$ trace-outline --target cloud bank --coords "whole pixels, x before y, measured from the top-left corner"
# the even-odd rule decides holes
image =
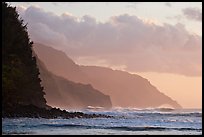
[[[144,20],[136,16],[131,16],[127,14],[111,17],[109,21],[105,23],[96,22],[95,18],[86,15],[81,18],[78,18],[68,13],[65,13],[60,16],[47,12],[40,8],[31,6],[26,9],[17,8],[25,22],[28,22],[28,31],[30,36],[33,41],[43,43],[64,51],[72,58],[81,63],[85,62],[91,64],[102,62],[102,65],[110,66],[121,66],[125,70],[135,72],[162,72],[180,74],[188,76],[201,76],[202,69],[201,56],[201,43],[201,37],[197,35],[193,35],[188,32],[183,24],[172,25],[168,24],[159,25],[154,23],[150,20]],[[185,11],[185,14],[190,15],[190,13]],[[201,18],[199,17],[195,19]]]
[[[200,9],[196,8],[185,8],[184,10],[183,8],[183,13],[186,17],[187,18],[192,20],[201,21],[202,21],[202,13]]]

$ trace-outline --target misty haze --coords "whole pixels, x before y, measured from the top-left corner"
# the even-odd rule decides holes
[[[3,41],[2,52],[2,130],[2,134],[33,134],[90,135],[121,135],[137,135],[142,134],[175,135],[202,134],[202,30],[202,2],[187,2],[181,3],[177,2],[115,2],[40,2],[2,2],[2,37]]]

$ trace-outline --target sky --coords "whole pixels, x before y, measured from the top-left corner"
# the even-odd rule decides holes
[[[122,70],[138,74],[150,80],[152,84],[167,95],[178,101],[184,108],[202,108],[202,59],[202,2],[113,2],[62,2],[58,3],[48,2],[10,2],[11,6],[16,6],[21,18],[28,24],[28,32],[31,39],[35,42],[42,43],[63,51],[78,64],[104,66]]]

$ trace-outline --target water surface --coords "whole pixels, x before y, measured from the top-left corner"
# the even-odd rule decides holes
[[[116,108],[108,110],[100,109],[88,108],[90,109],[78,110],[78,111],[86,113],[90,113],[103,114],[114,116],[113,118],[92,118],[88,119],[84,118],[79,118],[63,119],[59,118],[55,119],[33,118],[2,118],[2,134],[29,134],[66,135],[118,135],[122,134],[129,135],[149,135],[156,134],[163,135],[167,134],[172,135],[186,135],[195,134],[202,135],[202,110],[198,109],[184,109],[180,110],[156,109],[145,109],[123,108]],[[68,111],[73,111],[72,109]]]

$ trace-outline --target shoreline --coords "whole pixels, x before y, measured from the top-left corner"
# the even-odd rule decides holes
[[[65,110],[62,110],[58,108],[52,108],[52,107],[48,109],[44,108],[40,108],[36,106],[32,105],[19,105],[12,108],[7,108],[5,111],[3,108],[2,117],[3,118],[44,118],[48,119],[59,118],[67,119],[72,118],[111,118],[112,116],[105,115],[101,114],[87,114],[80,112],[69,112]]]

